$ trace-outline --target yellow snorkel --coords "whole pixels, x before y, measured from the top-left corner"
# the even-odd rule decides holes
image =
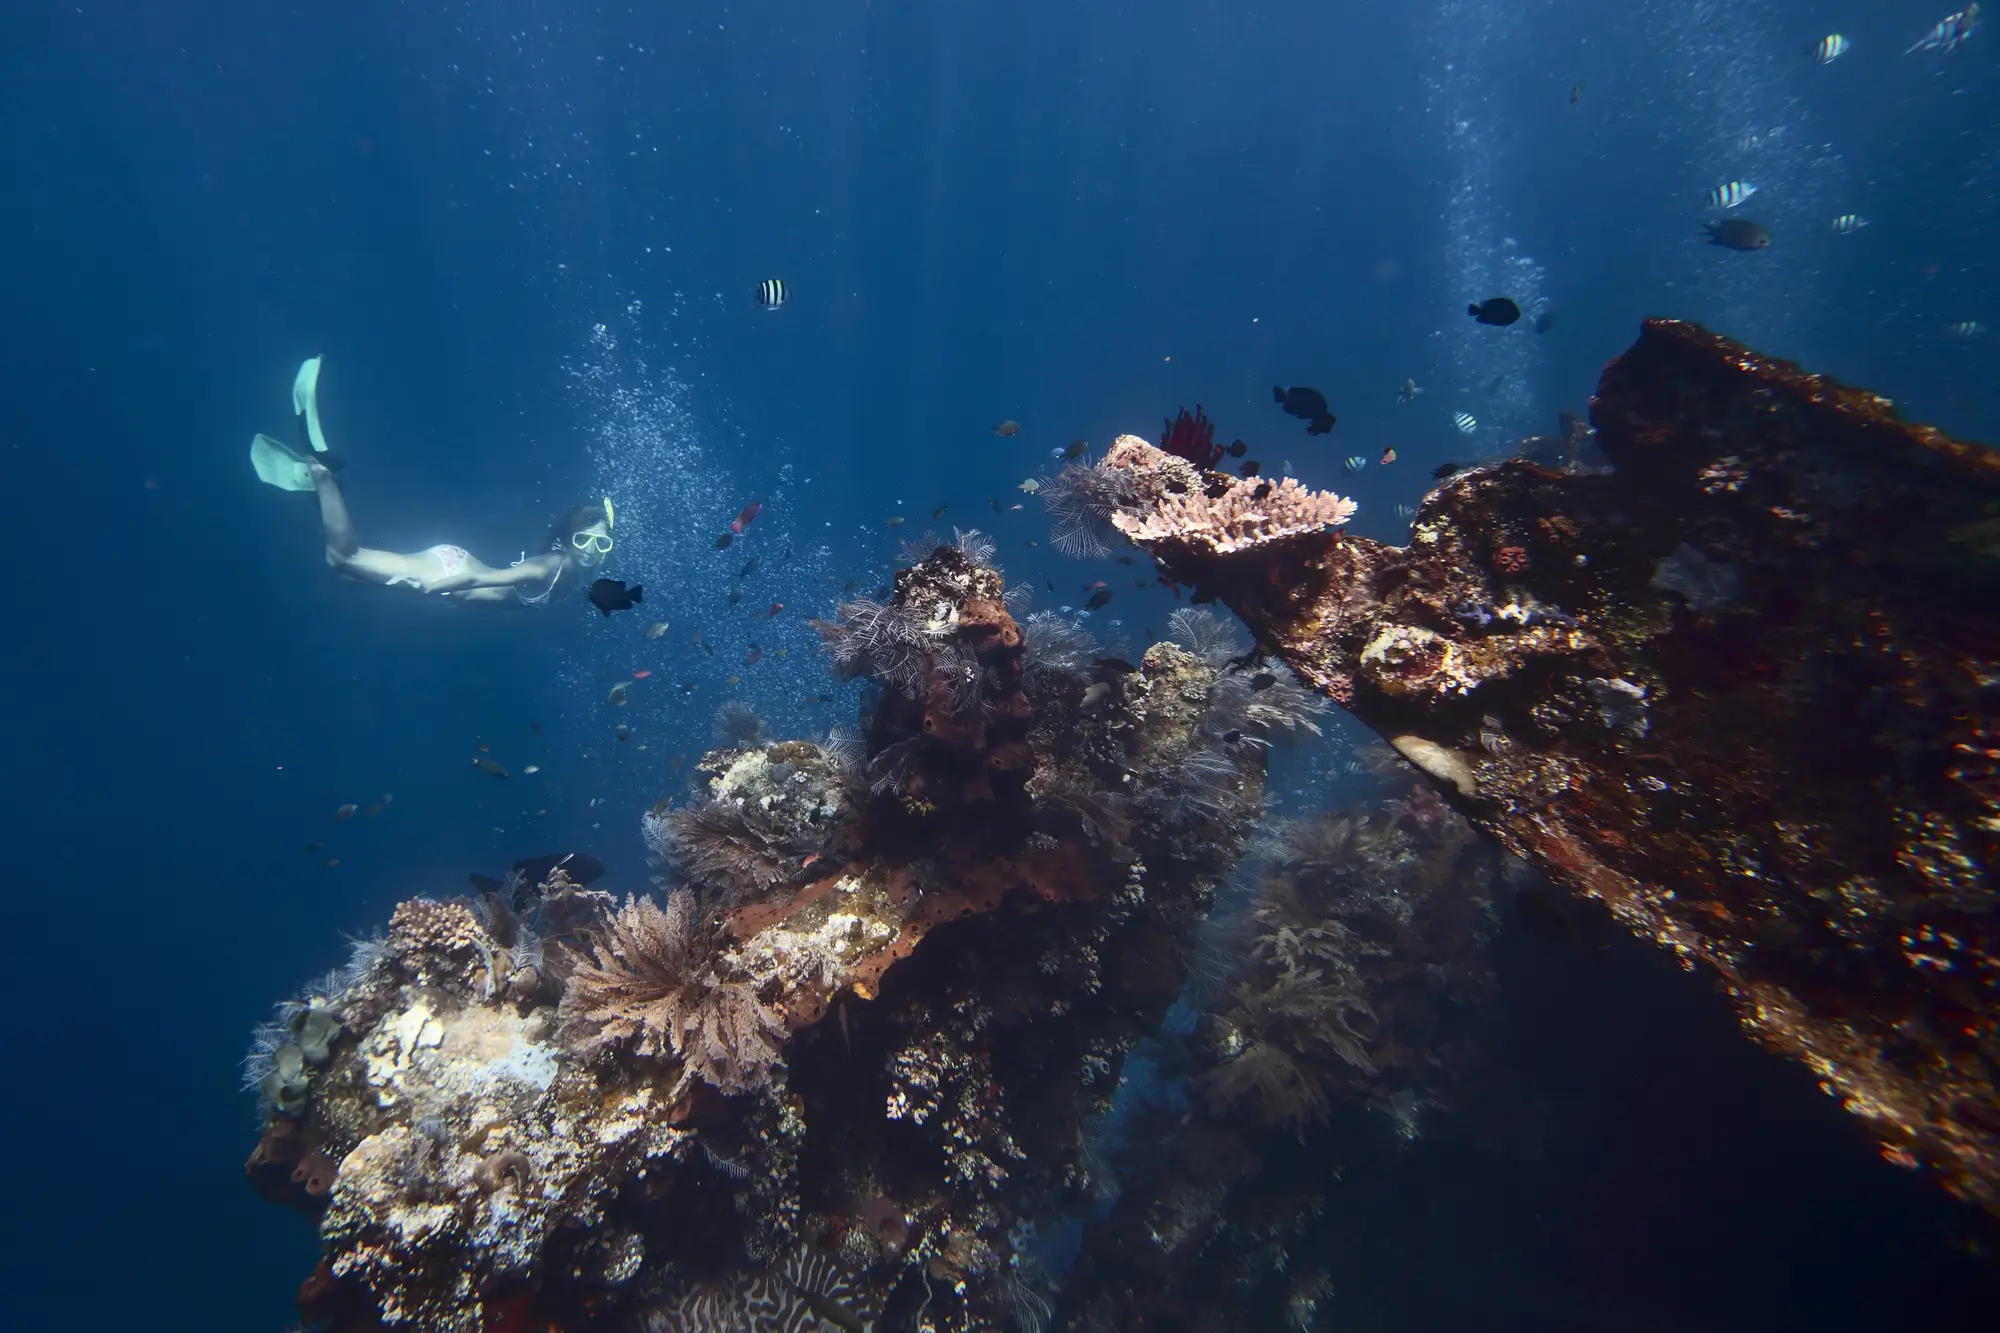
[[[615,510],[612,502],[609,497],[605,497],[603,502],[607,531],[615,526]]]

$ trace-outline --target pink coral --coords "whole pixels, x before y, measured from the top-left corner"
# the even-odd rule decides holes
[[[1137,506],[1114,513],[1112,523],[1128,537],[1141,543],[1172,539],[1213,554],[1226,554],[1347,523],[1356,511],[1356,502],[1329,492],[1311,492],[1293,479],[1230,478],[1222,474],[1207,473],[1130,435],[1119,437],[1101,466],[1131,472],[1138,481]]]

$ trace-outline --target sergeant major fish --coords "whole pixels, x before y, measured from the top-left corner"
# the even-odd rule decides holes
[[[1732,209],[1741,205],[1757,192],[1759,187],[1747,181],[1735,180],[1712,188],[1704,198],[1708,208]]]
[[[1922,50],[1937,50],[1948,54],[1955,50],[1977,30],[1982,18],[1979,4],[1967,4],[1966,9],[1943,19],[1906,51],[1906,55]]]

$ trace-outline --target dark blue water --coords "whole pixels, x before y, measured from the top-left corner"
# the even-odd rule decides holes
[[[1891,395],[1913,415],[1976,437],[2000,428],[1992,336],[1953,339],[1951,323],[2000,324],[1998,43],[1983,34],[1950,59],[1900,54],[1939,15],[1897,4],[1443,0],[1400,6],[1225,4],[399,4],[162,6],[17,0],[0,19],[0,457],[14,607],[5,619],[5,860],[17,944],[6,968],[9,1324],[279,1326],[315,1249],[305,1223],[260,1204],[237,1176],[255,1131],[235,1062],[264,1006],[407,898],[534,852],[588,845],[640,887],[639,811],[682,784],[723,698],[750,698],[783,734],[851,720],[855,701],[822,672],[804,618],[884,579],[899,538],[954,522],[995,532],[1006,568],[1058,606],[1116,570],[1061,561],[1017,485],[1073,438],[1102,443],[1196,402],[1267,462],[1360,499],[1359,532],[1390,538],[1435,463],[1492,452],[1578,406],[1644,315],[1681,315]],[[1439,1253],[1484,1272],[1500,1233],[1546,1237],[1523,1262],[1574,1279],[1587,1328],[1875,1327],[1907,1306],[1937,1326],[1970,1327],[1972,1220],[1875,1156],[1802,1074],[1749,1053],[1693,983],[1606,980],[1590,971],[1518,992],[1553,1038],[1523,1045],[1546,1075],[1564,1140],[1516,1176],[1416,1169],[1384,1283],[1432,1272]],[[322,402],[364,539],[405,550],[451,540],[504,565],[573,500],[610,494],[622,518],[611,574],[646,585],[645,610],[604,623],[577,601],[540,614],[486,615],[338,582],[324,566],[310,500],[260,486],[243,456],[253,432],[286,433],[292,371],[324,353]],[[1700,245],[1703,192],[1740,177],[1777,242],[1754,256]],[[1463,304],[1505,292],[1559,316],[1548,335],[1471,327]],[[1269,403],[1272,382],[1322,387],[1342,423],[1311,440]],[[1138,643],[1174,603],[1124,581],[1105,618]],[[767,509],[727,552],[710,542],[750,500]],[[1855,50],[1822,69],[1801,48],[1837,29]],[[1439,1327],[1441,1304],[1413,1288],[1406,1328]],[[769,276],[795,293],[773,316],[751,294]],[[335,823],[335,808],[391,796],[381,814]],[[1300,756],[1293,807],[1330,760]],[[1852,211],[1871,225],[1838,237],[1825,224]],[[605,692],[645,669],[623,711]]]

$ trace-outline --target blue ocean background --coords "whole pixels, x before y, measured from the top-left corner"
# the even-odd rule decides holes
[[[1908,415],[1978,439],[2000,435],[1993,337],[1950,334],[1963,320],[2000,326],[2000,33],[1946,56],[1901,54],[1948,2],[1424,0],[1408,5],[1222,3],[557,3],[137,4],[14,0],[0,17],[0,494],[11,511],[1,806],[16,949],[0,977],[5,1014],[8,1326],[282,1328],[317,1250],[306,1221],[262,1204],[240,1178],[256,1125],[236,1070],[250,1025],[408,896],[446,894],[527,854],[581,848],[603,857],[621,891],[646,885],[639,813],[685,786],[722,700],[746,698],[784,735],[853,721],[857,697],[823,670],[807,618],[884,581],[901,539],[956,524],[994,533],[1004,568],[1058,608],[1104,578],[1117,595],[1092,623],[1140,649],[1175,603],[1139,566],[1063,560],[1022,482],[1076,438],[1100,447],[1195,402],[1265,463],[1360,500],[1359,533],[1396,539],[1436,464],[1495,453],[1586,404],[1598,372],[1650,314],[1683,317],[1893,397]],[[1368,1239],[1398,1329],[1986,1328],[1997,1288],[1977,1219],[1875,1152],[1804,1071],[1750,1049],[1705,984],[1636,945],[1600,961],[1509,938],[1510,1053],[1549,1100],[1547,1145],[1532,1163],[1444,1146],[1397,1166],[1399,1208]],[[579,600],[536,614],[484,614],[339,582],[324,566],[311,499],[260,486],[244,454],[254,432],[288,435],[293,370],[322,353],[321,404],[363,540],[401,549],[455,541],[499,565],[536,544],[563,505],[607,494],[619,507],[612,575],[645,585],[644,607],[605,621]],[[1352,726],[1282,769],[1281,813],[1367,797],[1339,766],[1363,735]],[[1772,249],[1741,255],[1701,244],[1706,190],[1749,179]],[[1314,439],[1270,403],[1273,382],[1322,388],[1342,420]],[[1557,316],[1548,334],[1473,326],[1464,304],[1502,293]],[[1804,48],[1837,30],[1854,50],[1823,67]],[[753,500],[765,510],[727,551],[713,540]],[[772,276],[794,295],[773,315],[752,294]]]

